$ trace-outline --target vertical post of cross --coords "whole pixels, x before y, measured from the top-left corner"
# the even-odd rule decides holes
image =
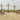
[[[1,2],[1,16],[3,14],[4,16],[4,12],[2,12],[2,6],[5,6],[3,5],[2,4]]]

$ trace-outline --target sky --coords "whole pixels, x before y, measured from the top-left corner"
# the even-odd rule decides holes
[[[15,6],[15,10],[16,10],[20,9],[20,0],[0,0],[0,4],[1,5],[2,2],[2,5],[8,5],[9,2],[10,7],[9,5],[9,10],[14,10],[14,2],[16,7]],[[2,6],[2,9],[8,10],[8,6]],[[0,6],[0,10],[1,10],[1,6]]]

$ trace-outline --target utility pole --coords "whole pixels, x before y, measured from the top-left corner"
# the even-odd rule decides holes
[[[8,14],[9,12],[9,2],[8,4]]]
[[[1,4],[1,14],[2,12],[2,2]]]
[[[2,6],[3,6],[1,2],[1,15],[2,13],[4,17],[4,12],[2,12]]]
[[[2,1],[0,7],[1,5],[1,16],[2,14]]]
[[[15,2],[14,4],[14,14],[15,12]]]
[[[8,5],[8,14],[9,12],[9,6],[12,6],[10,5],[9,5],[9,1],[7,7]]]

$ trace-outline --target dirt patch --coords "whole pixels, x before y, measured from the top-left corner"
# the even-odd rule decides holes
[[[2,16],[4,15],[0,15],[0,20],[20,20],[20,15],[15,13],[9,13],[9,14]]]

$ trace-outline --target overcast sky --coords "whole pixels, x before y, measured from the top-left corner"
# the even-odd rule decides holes
[[[15,6],[15,10],[20,9],[20,0],[0,0],[0,6],[2,2],[2,5],[8,5],[8,2],[10,6],[11,5],[10,7],[9,5],[9,10],[14,10],[14,2],[16,7]],[[2,6],[2,9],[8,10],[8,6]],[[1,5],[0,8],[1,10]]]

